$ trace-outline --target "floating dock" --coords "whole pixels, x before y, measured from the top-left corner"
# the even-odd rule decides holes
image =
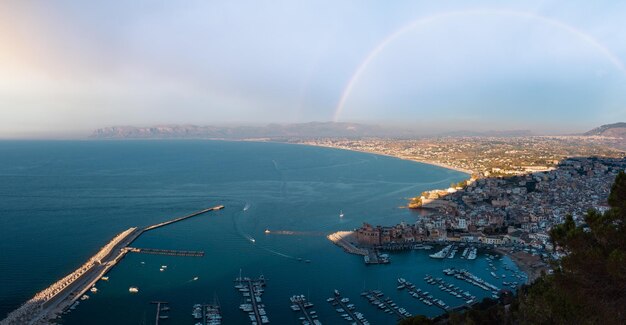
[[[306,297],[303,295],[293,295],[290,299],[293,304],[291,307],[293,311],[301,311],[304,316],[300,318],[302,320],[302,324],[311,325],[320,325],[322,324],[317,318],[316,312],[314,311],[309,312],[307,309],[313,307],[313,304],[307,301]]]
[[[142,248],[126,247],[125,249],[131,252],[135,253],[154,254],[160,255],[179,256],[200,257],[204,256],[204,251],[192,251],[172,250],[154,249],[146,248]]]
[[[159,325],[159,322],[161,318],[161,305],[168,304],[168,302],[160,301],[154,301],[150,303],[152,304],[156,304],[157,308],[156,312],[155,325]]]
[[[406,288],[410,295],[419,300],[425,304],[429,306],[434,306],[440,308],[445,311],[449,311],[449,308],[442,300],[435,298],[426,291],[422,291],[420,288],[416,288],[412,283],[400,277],[398,280],[400,286],[397,288],[401,290]]]
[[[377,290],[371,290],[363,293],[362,295],[369,300],[371,304],[387,312],[388,310],[393,313],[401,320],[412,316],[411,314],[406,311],[407,310],[398,306],[388,297],[384,297],[384,295],[381,291]]]
[[[239,290],[249,303],[240,305],[240,309],[248,313],[251,323],[256,325],[269,323],[269,319],[266,314],[265,307],[262,303],[261,296],[264,291],[263,287],[265,286],[265,280],[262,276],[256,280],[240,276],[234,280],[236,283],[235,288]]]
[[[349,316],[344,318],[352,324],[365,325],[369,325],[369,323],[361,313],[355,311],[355,307],[348,304],[349,300],[348,298],[342,298],[342,297],[338,290],[335,290],[334,297],[329,298],[328,301],[335,306],[339,306],[343,311],[343,314],[347,314]],[[339,314],[342,311],[336,310]]]

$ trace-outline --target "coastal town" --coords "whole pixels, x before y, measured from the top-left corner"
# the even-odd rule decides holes
[[[590,157],[594,156],[603,157],[620,158],[625,155],[623,150],[618,149],[614,138],[598,136],[534,136],[512,137],[495,137],[477,136],[475,137],[430,137],[418,139],[366,138],[352,139],[344,138],[292,139],[290,142],[387,155],[399,158],[438,165],[462,171],[477,177],[520,175],[535,172],[549,171],[555,168],[561,160],[571,157]]]
[[[432,162],[461,169],[472,168],[471,175],[468,179],[444,189],[436,189],[423,192],[409,201],[406,207],[419,211],[420,217],[413,223],[402,223],[394,225],[373,225],[366,223],[351,232],[344,232],[329,238],[349,252],[362,255],[377,256],[374,252],[408,249],[422,249],[427,245],[437,244],[473,247],[487,247],[510,256],[529,276],[530,282],[542,272],[549,272],[549,260],[560,258],[560,252],[551,244],[549,232],[552,227],[565,221],[566,216],[571,215],[577,224],[584,224],[584,215],[591,209],[602,211],[608,209],[607,201],[611,186],[617,174],[626,168],[626,162],[619,151],[591,142],[578,146],[562,146],[556,149],[556,142],[573,140],[547,138],[523,140],[519,139],[481,139],[471,144],[461,145],[458,139],[439,140],[437,149],[430,148],[432,155],[417,159],[413,152],[428,152],[423,149],[403,149],[408,142],[400,141],[391,147],[391,141],[352,141],[332,142],[334,147],[396,155],[402,158]],[[454,160],[453,157],[468,156],[473,152],[474,159]],[[454,143],[447,152],[443,143]],[[437,157],[452,157],[446,160]],[[451,148],[465,148],[459,151]]]

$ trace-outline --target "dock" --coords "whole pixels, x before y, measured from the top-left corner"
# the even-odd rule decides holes
[[[377,290],[371,290],[364,292],[364,296],[369,300],[371,304],[376,306],[380,309],[384,310],[385,312],[388,310],[395,314],[399,320],[406,319],[412,315],[405,311],[407,310],[399,307],[388,297],[384,297],[384,295],[381,291]]]
[[[125,249],[129,251],[134,253],[155,254],[160,255],[179,256],[200,257],[204,256],[204,251],[192,251],[172,250],[156,249],[144,248],[126,247]]]
[[[167,221],[153,225],[150,226],[143,229],[143,232],[149,231],[155,229],[169,225],[175,223],[194,217],[208,212],[210,211],[214,211],[223,209],[225,207],[222,205],[221,205],[214,207],[205,209],[180,217]]]
[[[155,321],[155,325],[159,325],[159,323],[161,315],[160,316],[161,310],[161,305],[166,304],[168,304],[168,302],[160,301],[154,301],[150,303],[152,304],[156,304],[157,308]]]
[[[398,281],[401,285],[397,289],[407,289],[407,291],[410,295],[419,300],[425,304],[429,306],[434,306],[442,309],[447,312],[450,308],[446,305],[439,299],[435,298],[426,291],[422,291],[420,288],[416,288],[413,284],[408,281],[404,280],[403,278],[399,278]]]
[[[205,209],[180,217],[143,228],[133,227],[122,232],[117,235],[86,262],[74,271],[38,293],[32,298],[10,313],[1,323],[11,325],[44,323],[55,318],[60,314],[68,309],[103,276],[120,261],[121,261],[128,252],[131,244],[145,232],[209,212],[224,209],[223,205]]]
[[[322,324],[317,318],[316,312],[308,313],[307,309],[313,307],[313,304],[307,301],[306,297],[303,295],[295,295],[290,298],[291,302],[295,304],[291,306],[292,310],[297,311],[301,311],[304,316],[303,324],[318,325]]]
[[[258,280],[254,280],[240,276],[234,280],[238,284],[234,287],[239,290],[246,299],[248,297],[249,304],[242,304],[239,308],[248,313],[252,324],[269,324],[269,319],[266,314],[265,307],[262,303],[261,296],[264,291],[263,287],[265,284],[265,279],[261,276]]]
[[[349,318],[345,318],[346,320],[359,325],[369,325],[369,322],[359,313],[354,311],[355,307],[349,307],[347,303],[349,302],[349,298],[342,298],[342,297],[338,290],[335,290],[334,298],[329,298],[329,301],[331,304],[340,306],[343,310],[345,314],[349,315]],[[337,311],[338,313],[341,311]]]

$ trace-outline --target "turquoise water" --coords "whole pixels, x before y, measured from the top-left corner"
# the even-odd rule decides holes
[[[247,316],[237,308],[242,299],[231,283],[241,270],[247,276],[264,275],[269,281],[263,299],[272,324],[295,324],[298,316],[289,309],[289,296],[304,293],[314,302],[321,321],[327,324],[345,323],[325,300],[337,289],[350,298],[373,324],[392,324],[395,317],[379,312],[358,294],[364,289],[380,289],[414,314],[438,315],[441,311],[435,307],[428,307],[396,288],[396,277],[404,277],[451,305],[462,302],[421,280],[426,273],[442,276],[441,269],[451,266],[463,267],[488,280],[494,280],[486,269],[487,261],[482,257],[474,261],[457,259],[433,260],[423,251],[392,253],[392,264],[382,266],[365,266],[360,257],[346,254],[320,234],[352,229],[366,222],[391,225],[402,221],[414,222],[420,215],[399,207],[406,204],[406,198],[428,189],[445,187],[465,178],[464,174],[442,168],[376,155],[323,148],[271,143],[203,141],[69,141],[49,142],[7,141],[0,144],[0,315],[4,315],[50,283],[75,269],[116,234],[132,226],[145,226],[218,204],[227,206],[224,210],[213,212],[145,234],[133,245],[137,247],[206,251],[202,258],[130,254],[108,274],[110,281],[97,283],[99,291],[63,319],[64,324],[148,324],[155,322],[153,300],[170,301],[169,324],[195,324],[190,314],[193,303],[212,302],[216,296],[222,307],[225,324],[247,324]],[[483,297],[486,292],[453,279],[446,279]],[[296,232],[292,235],[264,233],[265,228]],[[134,295],[128,293],[129,286],[138,286],[141,292]],[[494,263],[498,267],[512,262],[505,258]],[[168,265],[166,272],[159,271],[160,265]],[[340,209],[346,214],[342,220],[338,216]]]

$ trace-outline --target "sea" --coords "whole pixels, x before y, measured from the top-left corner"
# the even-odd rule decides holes
[[[365,222],[377,225],[413,224],[421,217],[420,212],[405,209],[408,199],[430,189],[443,188],[467,178],[467,174],[431,165],[367,153],[283,143],[192,140],[143,140],[95,141],[0,141],[0,319],[36,293],[77,268],[117,234],[131,227],[150,225],[220,204],[225,208],[145,233],[132,246],[144,248],[204,251],[203,258],[130,253],[107,274],[109,280],[96,282],[97,291],[57,321],[62,324],[154,324],[156,308],[152,301],[167,301],[170,308],[161,324],[197,324],[191,315],[193,305],[199,303],[220,303],[224,324],[250,324],[248,316],[238,308],[244,300],[232,281],[240,275],[251,277],[264,276],[267,280],[263,301],[271,324],[300,324],[299,315],[290,309],[292,295],[304,294],[312,303],[323,324],[348,324],[326,299],[332,296],[335,289],[348,298],[372,324],[396,324],[397,316],[382,312],[359,294],[365,290],[380,290],[398,305],[415,315],[437,316],[442,309],[426,305],[396,287],[398,278],[402,277],[453,307],[464,302],[423,281],[427,274],[443,278],[480,298],[491,296],[490,292],[444,275],[441,270],[451,267],[463,268],[499,287],[503,279],[493,279],[488,263],[492,263],[499,274],[519,270],[507,256],[486,259],[487,252],[480,251],[477,259],[442,259],[428,258],[438,249],[391,252],[391,263],[386,265],[365,265],[362,257],[345,253],[325,237],[331,232],[356,229]],[[135,295],[128,291],[132,285],[140,290]]]

